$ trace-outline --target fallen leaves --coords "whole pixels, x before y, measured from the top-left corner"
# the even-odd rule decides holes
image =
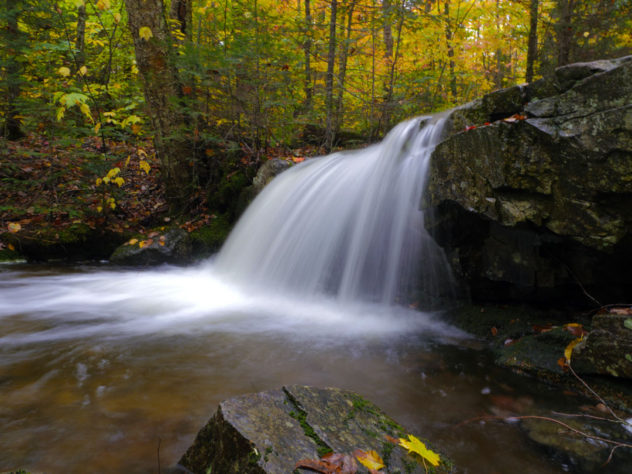
[[[11,233],[16,233],[20,231],[21,230],[21,226],[19,223],[9,222],[7,228],[8,226],[8,231]]]
[[[409,434],[407,440],[400,437],[399,444],[407,449],[411,452],[418,454],[422,459],[427,461],[434,466],[438,466],[440,462],[440,457],[438,454],[427,448],[425,444],[413,435]]]
[[[361,464],[368,468],[370,472],[373,471],[377,471],[385,467],[383,459],[380,456],[375,450],[365,451],[360,449],[356,449],[353,454]]]

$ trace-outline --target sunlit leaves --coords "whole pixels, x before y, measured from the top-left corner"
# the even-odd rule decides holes
[[[409,434],[408,436],[408,440],[401,438],[399,440],[399,444],[410,452],[418,454],[421,458],[427,461],[434,466],[438,466],[440,462],[440,456],[426,447],[425,444],[413,435]]]
[[[70,76],[71,72],[69,68],[64,66],[58,69],[58,72],[61,76],[66,77]]]
[[[84,64],[78,71],[79,75],[84,76],[87,74],[88,70],[86,66]]]
[[[144,26],[139,29],[139,33],[138,33],[140,38],[146,41],[153,37],[153,33],[151,29],[146,26]]]
[[[96,5],[99,10],[106,10],[110,8],[111,4],[110,5],[110,0],[98,0],[96,4]]]

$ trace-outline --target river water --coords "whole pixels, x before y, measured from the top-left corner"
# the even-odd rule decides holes
[[[564,470],[526,442],[515,424],[462,422],[498,411],[498,406],[561,406],[563,401],[549,389],[498,370],[473,339],[442,322],[440,313],[428,313],[407,309],[450,294],[450,274],[441,251],[426,232],[419,204],[431,151],[442,135],[442,118],[424,118],[402,123],[380,144],[358,152],[335,154],[295,166],[272,182],[245,213],[217,258],[188,268],[118,269],[106,266],[70,267],[0,266],[0,471],[22,468],[44,472],[156,472],[178,460],[223,398],[293,384],[333,386],[360,392],[418,435],[434,441],[468,473],[549,473]]]

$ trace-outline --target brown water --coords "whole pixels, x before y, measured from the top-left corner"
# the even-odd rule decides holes
[[[1,267],[0,278],[0,472],[19,468],[50,473],[151,473],[176,463],[221,400],[239,394],[276,388],[288,383],[333,386],[354,390],[370,399],[416,434],[429,439],[454,459],[464,473],[554,473],[568,470],[528,443],[516,424],[493,422],[461,424],[464,420],[495,412],[497,395],[545,409],[568,407],[572,401],[532,379],[522,378],[494,367],[488,355],[475,341],[440,323],[440,315],[371,307],[342,307],[332,303],[285,301],[259,295],[249,298],[221,287],[198,269],[165,269],[148,272],[87,269],[37,269],[30,267]],[[200,286],[209,290],[192,299]]]

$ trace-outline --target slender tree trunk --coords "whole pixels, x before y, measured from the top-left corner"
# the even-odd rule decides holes
[[[10,140],[16,140],[25,136],[21,129],[21,123],[19,117],[19,112],[17,103],[21,93],[21,68],[17,58],[22,55],[21,51],[24,46],[24,34],[19,29],[19,17],[23,7],[21,0],[5,0],[3,5],[5,12],[7,24],[3,31],[5,49],[2,56],[6,55],[6,67],[5,71],[6,91],[6,100],[5,121],[2,127],[2,135]]]
[[[335,130],[336,134],[339,132],[343,121],[343,99],[347,65],[350,42],[353,20],[353,16],[356,3],[357,0],[352,0],[347,13],[347,22],[345,38],[342,46],[338,78],[338,84],[339,88],[336,103],[336,123]]]
[[[328,151],[333,147],[334,135],[334,121],[333,92],[334,72],[336,53],[336,31],[337,9],[338,4],[337,0],[331,0],[329,43],[328,54],[326,80],[325,88],[326,98],[326,133],[325,146]]]
[[[395,49],[395,53],[390,62],[390,67],[388,79],[388,84],[386,88],[386,95],[384,104],[383,125],[385,133],[390,129],[394,105],[393,101],[395,80],[395,74],[401,42],[402,32],[404,21],[404,14],[403,10],[404,6],[404,0],[402,2],[398,9],[397,40]]]
[[[449,72],[450,78],[450,88],[453,100],[456,99],[457,93],[457,85],[455,72],[455,68],[453,38],[454,34],[452,29],[450,17],[450,0],[445,0],[444,6],[445,24],[445,34],[448,57]]]
[[[494,81],[496,89],[502,88],[505,76],[504,56],[500,45],[496,50],[495,56],[496,62],[496,72],[494,76]],[[496,0],[496,22],[495,26],[497,35],[501,35],[500,12],[500,0]]]
[[[76,52],[76,64],[77,68],[81,68],[85,63],[85,30],[86,26],[87,14],[85,5],[80,5],[77,9],[77,28],[75,46]]]
[[[312,33],[312,19],[310,7],[310,0],[305,0],[305,40],[303,45],[305,61],[305,69],[304,90],[305,96],[303,106],[303,113],[310,114],[312,110],[313,98],[313,91],[311,67],[312,41],[311,37]]]
[[[534,73],[534,66],[537,53],[537,38],[538,14],[539,0],[531,0],[530,7],[530,26],[528,38],[527,60],[526,65],[526,82],[529,83],[533,81]]]
[[[170,14],[171,19],[178,21],[180,30],[188,41],[192,40],[193,27],[192,14],[192,0],[172,0]]]
[[[179,105],[180,87],[179,79],[175,64],[171,40],[164,14],[163,0],[125,0],[128,17],[128,22],[134,43],[137,65],[142,79],[146,104],[152,121],[156,153],[161,163],[161,171],[167,200],[173,213],[185,210],[194,185],[194,157],[192,152],[191,139],[186,137],[188,118]]]
[[[557,27],[558,58],[557,65],[558,67],[568,64],[570,61],[573,32],[572,24],[574,4],[574,0],[558,0],[558,6],[560,17]]]

